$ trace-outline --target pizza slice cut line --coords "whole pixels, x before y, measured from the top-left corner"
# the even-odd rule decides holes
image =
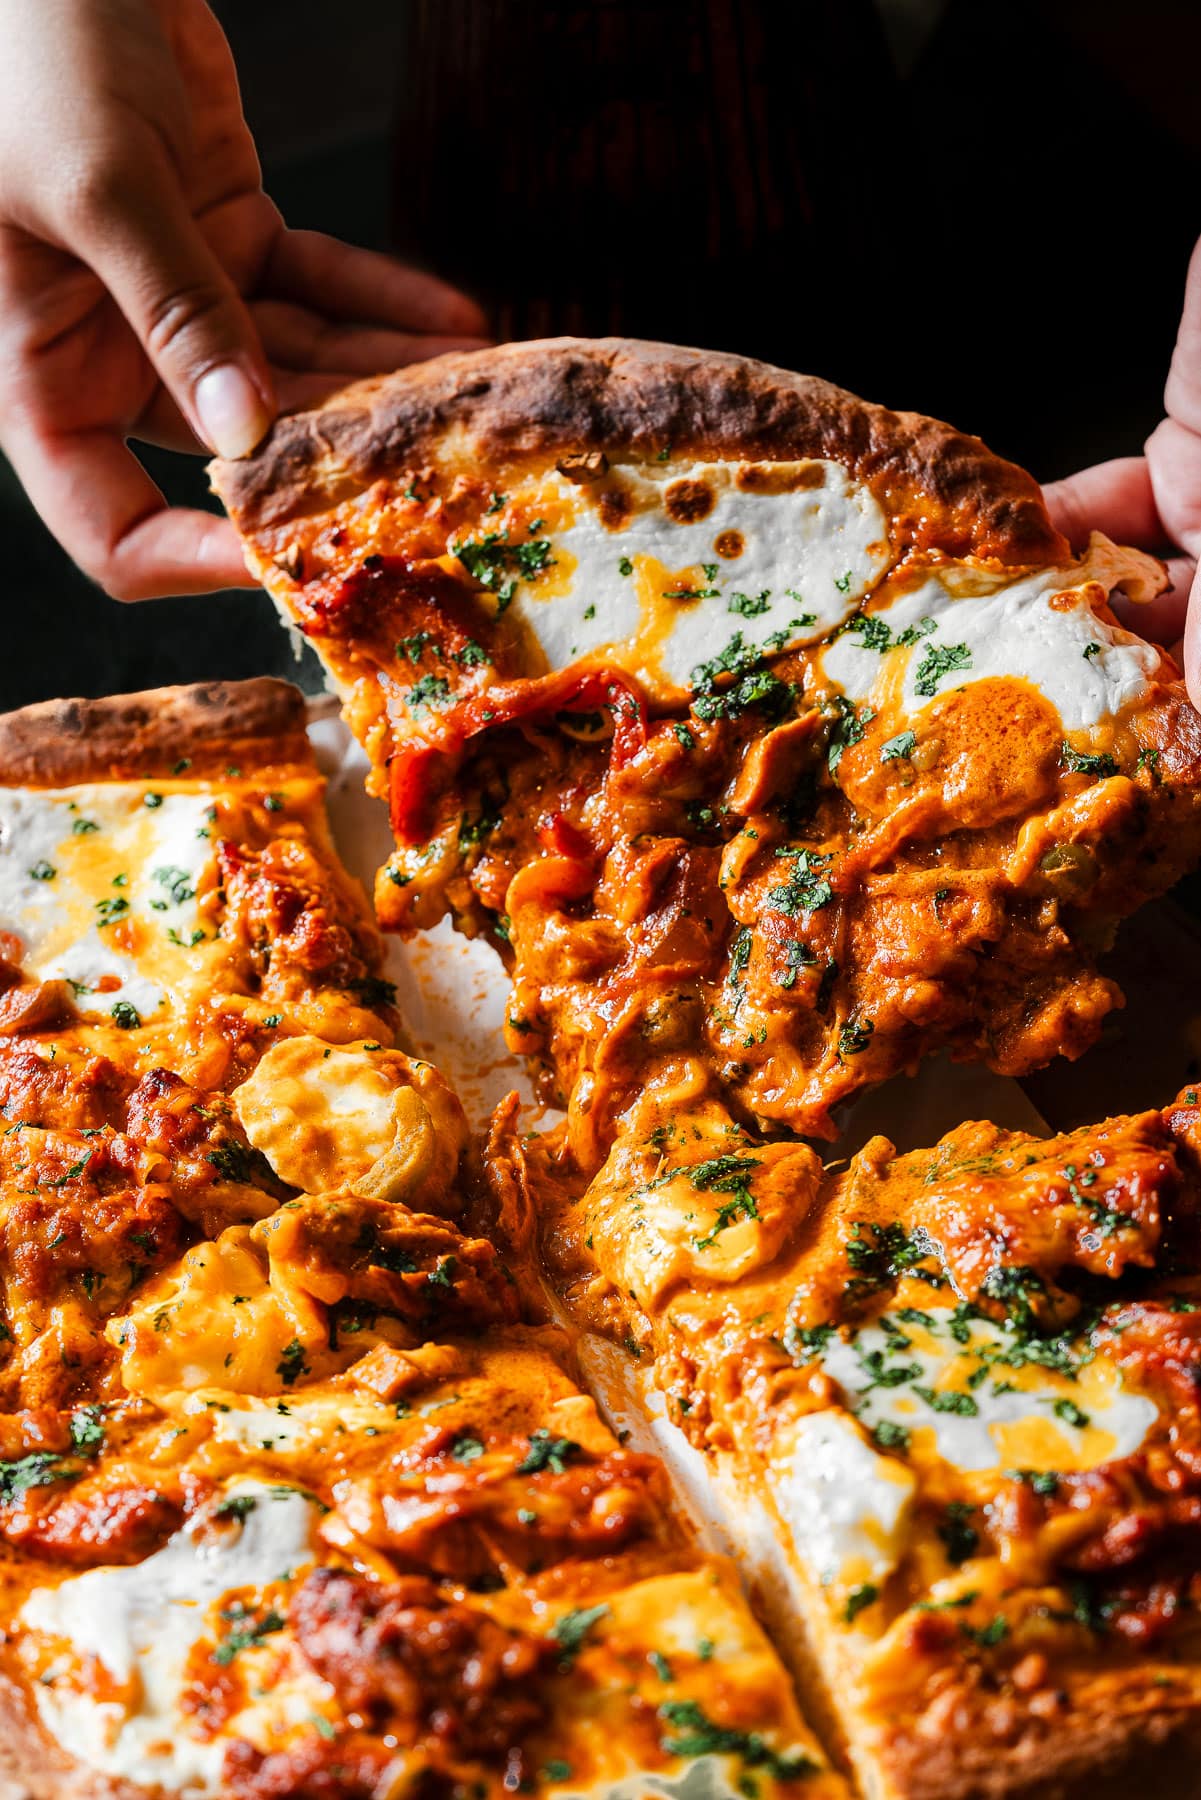
[[[682,1791],[699,1780],[717,1794],[844,1793],[797,1709],[787,1677],[726,1570],[681,1537],[658,1465],[621,1448],[573,1377],[563,1336],[533,1318],[489,1238],[472,1229],[463,1112],[432,1068],[401,1052],[376,930],[331,850],[298,693],[269,681],[37,707],[0,720],[0,885],[6,897],[0,1073],[4,1411],[0,1411],[0,1708],[3,1768],[31,1795],[244,1794],[322,1784],[372,1799],[405,1783],[499,1792]]]

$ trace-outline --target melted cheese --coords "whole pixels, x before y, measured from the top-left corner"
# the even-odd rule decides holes
[[[777,649],[815,640],[847,618],[889,564],[887,521],[875,498],[834,462],[813,461],[794,464],[667,463],[614,467],[602,481],[575,485],[553,471],[533,494],[519,492],[520,510],[500,515],[494,526],[520,544],[537,524],[551,555],[545,570],[518,582],[512,608],[534,635],[553,670],[587,657],[624,667],[654,692],[690,690],[697,666],[717,656],[739,632],[746,647]]]
[[[976,571],[951,568],[913,583],[898,582],[872,615],[888,627],[892,646],[882,651],[866,647],[863,631],[847,630],[821,652],[822,674],[852,702],[888,709],[889,724],[913,719],[942,695],[967,684],[1001,676],[1029,681],[1057,710],[1065,732],[1088,732],[1144,698],[1154,680],[1165,678],[1161,652],[1096,614],[1094,607],[1126,566],[1101,546],[1075,569],[1043,571],[1008,582]]]
[[[833,1337],[822,1352],[825,1369],[839,1384],[857,1417],[868,1431],[888,1424],[910,1434],[916,1453],[930,1446],[938,1457],[964,1471],[1012,1467],[1063,1472],[1084,1469],[1134,1454],[1159,1415],[1149,1398],[1126,1390],[1116,1367],[1100,1357],[1083,1363],[1075,1377],[1021,1359],[1022,1347],[1010,1331],[985,1319],[960,1328],[961,1342],[944,1329],[938,1313],[927,1308],[936,1330],[904,1320],[893,1333],[872,1325],[847,1338]]]
[[[267,1052],[248,1081],[235,1091],[232,1102],[251,1143],[265,1155],[277,1174],[293,1186],[315,1193],[343,1186],[362,1174],[391,1147],[396,1133],[395,1100],[403,1081],[403,1059],[387,1052],[355,1046],[333,1048],[314,1037],[305,1036],[281,1041]]]
[[[113,783],[43,792],[23,789],[0,790],[0,927],[16,934],[25,946],[27,968],[40,979],[64,979],[72,983],[77,1010],[86,1017],[109,1017],[122,1002],[146,1022],[179,1006],[205,985],[217,942],[202,916],[196,899],[213,855],[208,826],[211,801],[203,794],[167,791],[147,783]]]
[[[106,1774],[150,1785],[161,1784],[187,1792],[220,1793],[222,1763],[230,1736],[248,1735],[248,1721],[235,1717],[227,1731],[207,1741],[195,1735],[180,1705],[183,1670],[192,1646],[204,1636],[223,1636],[218,1611],[222,1597],[276,1581],[314,1562],[318,1506],[296,1490],[240,1482],[229,1493],[254,1501],[242,1521],[201,1515],[145,1561],[128,1567],[99,1568],[31,1593],[18,1618],[25,1631],[49,1640],[54,1656],[33,1687],[44,1724],[67,1750]],[[116,1686],[91,1693],[73,1678],[89,1657],[98,1661]],[[266,1712],[286,1718],[286,1691],[269,1695]]]
[[[872,1450],[853,1423],[838,1413],[824,1412],[804,1416],[780,1432],[767,1469],[768,1482],[779,1513],[811,1578],[822,1584],[844,1588],[882,1581],[901,1560],[916,1484],[912,1473],[901,1464]]]

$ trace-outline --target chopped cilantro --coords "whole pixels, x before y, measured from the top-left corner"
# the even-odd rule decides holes
[[[707,1716],[700,1704],[694,1700],[665,1701],[658,1709],[659,1717],[672,1731],[661,1738],[661,1748],[671,1755],[696,1758],[715,1755],[736,1755],[749,1766],[764,1768],[779,1781],[796,1780],[814,1772],[815,1764],[803,1752],[795,1750],[780,1752],[768,1744],[760,1733],[719,1726]]]
[[[942,679],[948,674],[971,667],[971,652],[965,643],[950,645],[930,645],[925,651],[916,670],[914,686],[917,695],[927,698],[934,696]]]
[[[979,1545],[979,1533],[969,1522],[970,1516],[976,1509],[968,1503],[961,1501],[952,1501],[946,1506],[944,1520],[937,1528],[938,1535],[942,1541],[948,1559],[952,1564],[959,1565],[974,1555]]]
[[[779,851],[778,855],[790,857],[794,864],[787,882],[766,891],[765,902],[770,909],[794,917],[801,913],[811,913],[827,905],[833,898],[833,889],[824,874],[833,860],[830,855],[802,848],[794,851]]]
[[[304,1347],[299,1339],[294,1337],[283,1349],[275,1370],[286,1386],[292,1387],[297,1380],[311,1371],[305,1357]]]
[[[455,1460],[466,1465],[478,1459],[484,1454],[485,1446],[481,1439],[470,1433],[461,1433],[453,1441],[450,1447],[450,1453]]]
[[[911,730],[906,730],[887,740],[881,748],[881,761],[906,760],[910,758],[916,745],[916,734]]]
[[[57,871],[49,862],[43,859],[35,863],[29,870],[29,874],[32,879],[41,882],[47,882],[55,879]]]
[[[228,1666],[241,1650],[258,1645],[266,1636],[284,1629],[286,1621],[276,1610],[270,1609],[257,1619],[244,1606],[236,1605],[222,1611],[222,1617],[230,1623],[232,1628],[212,1652],[212,1660],[222,1667]]]
[[[843,1621],[848,1624],[852,1623],[859,1613],[876,1602],[879,1596],[878,1589],[873,1583],[863,1583],[852,1588],[847,1598],[843,1613]]]
[[[528,1452],[517,1466],[516,1473],[521,1474],[539,1473],[548,1468],[554,1473],[563,1474],[568,1463],[581,1454],[581,1446],[572,1441],[561,1437],[554,1437],[546,1429],[538,1428],[530,1435]]]
[[[1118,774],[1118,764],[1110,753],[1091,753],[1078,751],[1065,739],[1062,744],[1060,756],[1061,766],[1068,772],[1104,778]]]
[[[14,1461],[0,1461],[0,1504],[12,1504],[31,1489],[49,1485],[59,1481],[76,1479],[82,1471],[77,1464],[48,1452],[37,1452]]]
[[[72,1414],[69,1427],[72,1446],[77,1450],[94,1452],[99,1450],[105,1442],[105,1432],[100,1406],[88,1405],[77,1408]]]
[[[253,1495],[247,1494],[229,1495],[221,1501],[214,1510],[214,1516],[218,1518],[231,1518],[242,1524],[255,1509],[258,1502]]]
[[[863,1053],[868,1048],[875,1029],[874,1022],[871,1018],[856,1020],[853,1015],[840,1026],[838,1047],[840,1056],[851,1056]]]
[[[551,1628],[549,1636],[560,1648],[559,1664],[561,1669],[570,1668],[592,1629],[611,1614],[611,1608],[606,1604],[599,1604],[592,1607],[572,1610],[562,1615]]]
[[[732,592],[729,597],[727,611],[749,617],[759,616],[768,610],[771,605],[770,590],[765,590],[753,597],[739,591]]]

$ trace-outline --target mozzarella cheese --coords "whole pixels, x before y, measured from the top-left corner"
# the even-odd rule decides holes
[[[779,1514],[810,1577],[823,1585],[845,1588],[882,1581],[896,1566],[902,1555],[917,1482],[906,1466],[871,1449],[854,1424],[840,1413],[822,1412],[804,1416],[781,1430],[768,1465],[767,1478]]]
[[[145,1561],[128,1567],[99,1568],[30,1594],[17,1620],[25,1631],[64,1647],[32,1686],[45,1726],[70,1753],[109,1775],[197,1794],[219,1794],[227,1734],[206,1741],[196,1735],[180,1704],[184,1668],[193,1645],[205,1635],[221,1635],[218,1606],[223,1596],[278,1580],[314,1562],[318,1505],[297,1490],[240,1482],[229,1493],[252,1503],[242,1519],[215,1520],[211,1512],[200,1515]],[[72,1678],[72,1664],[95,1657],[116,1684],[117,1698],[84,1690]],[[278,1717],[286,1716],[286,1693],[275,1691],[268,1707]],[[232,1735],[246,1735],[245,1720],[234,1720]]]
[[[948,691],[989,678],[1017,678],[1029,682],[1056,708],[1066,732],[1087,732],[1145,696],[1154,681],[1164,678],[1161,652],[1101,617],[1093,609],[1126,568],[1111,546],[1100,546],[1074,569],[1042,571],[1011,581],[953,565],[916,583],[895,582],[872,613],[877,640],[887,628],[888,644],[871,649],[872,635],[853,626],[820,652],[823,677],[853,703],[895,708],[897,723],[913,719]],[[1128,553],[1136,571],[1147,560]]]
[[[115,783],[54,790],[11,789],[0,792],[0,927],[17,935],[25,948],[25,966],[39,978],[70,981],[78,1011],[86,1017],[118,1017],[129,1006],[146,1023],[183,1004],[187,996],[204,988],[216,945],[213,932],[201,917],[196,899],[213,855],[209,834],[210,802],[202,794],[160,791],[150,783]]]
[[[623,666],[656,692],[690,690],[698,667],[726,649],[737,632],[747,649],[780,648],[813,641],[847,618],[889,565],[888,524],[875,498],[836,462],[817,461],[762,465],[713,462],[620,465],[601,480],[577,485],[552,471],[533,495],[520,494],[521,516],[500,513],[493,528],[516,546],[533,539],[550,545],[544,568],[516,584],[512,611],[533,633],[553,670],[587,657]]]
[[[361,1046],[331,1047],[315,1037],[303,1036],[276,1043],[232,1096],[234,1107],[251,1143],[265,1155],[280,1178],[308,1192],[322,1192],[346,1184],[363,1173],[392,1146],[397,1130],[395,1103],[404,1078],[402,1060],[388,1052]]]
[[[1116,1366],[1099,1357],[1082,1363],[1074,1376],[1026,1360],[1022,1343],[1006,1328],[985,1319],[957,1325],[958,1337],[951,1337],[944,1313],[924,1310],[932,1328],[906,1318],[892,1331],[873,1325],[846,1337],[833,1337],[822,1352],[825,1371],[837,1381],[856,1416],[869,1432],[883,1425],[912,1435],[917,1450],[922,1448],[920,1433],[941,1459],[966,1472],[1011,1467],[1062,1472],[1085,1469],[1135,1453],[1158,1416],[1157,1408],[1149,1398],[1126,1390]]]

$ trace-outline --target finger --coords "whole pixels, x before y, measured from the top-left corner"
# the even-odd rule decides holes
[[[1201,571],[1194,578],[1190,595],[1184,637],[1183,662],[1189,694],[1194,706],[1201,710]]]
[[[266,352],[273,366],[300,372],[340,371],[354,377],[387,371],[401,365],[447,351],[482,348],[484,340],[474,337],[402,332],[379,327],[332,321],[300,305],[274,300],[253,302],[251,310]]]
[[[1165,407],[1168,415],[1193,433],[1201,434],[1201,240],[1193,250],[1187,275],[1183,310],[1165,391]]]
[[[262,289],[329,315],[416,331],[468,337],[488,336],[488,319],[474,301],[439,279],[382,254],[346,244],[323,233],[299,230],[280,233],[265,272]]]
[[[1159,518],[1146,459],[1139,457],[1125,457],[1105,462],[1044,486],[1043,493],[1053,523],[1079,552],[1085,548],[1092,530],[1099,530],[1115,541],[1153,550],[1167,542],[1167,534]]]
[[[45,524],[85,573],[118,600],[132,600],[256,585],[244,565],[236,532],[227,520],[199,510],[170,508],[154,482],[119,437],[102,430],[55,436],[18,429],[7,431],[4,446],[17,475]]]
[[[77,200],[75,217],[67,223],[67,243],[103,280],[196,437],[219,454],[230,458],[247,454],[264,435],[275,412],[270,376],[249,312],[192,217],[173,171],[163,155],[146,143],[141,156],[105,169]]]

